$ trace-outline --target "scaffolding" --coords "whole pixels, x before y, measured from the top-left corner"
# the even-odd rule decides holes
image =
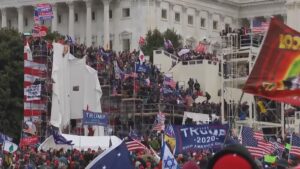
[[[26,120],[32,121],[36,128],[35,136],[38,137],[40,142],[44,141],[49,135],[48,130],[50,115],[52,91],[52,82],[51,78],[52,66],[52,51],[48,47],[47,43],[43,39],[39,39],[34,41],[30,45],[32,56],[32,63],[37,63],[43,67],[45,67],[45,69],[41,71],[37,71],[32,69],[30,69],[29,75],[35,76],[35,80],[31,83],[35,85],[40,84],[41,88],[40,100],[32,101],[26,101],[29,105],[29,111],[31,115],[24,118],[23,128],[24,130],[25,126]],[[43,108],[38,108],[38,113],[34,106],[35,103],[42,105]],[[29,135],[22,133],[22,138],[23,138]],[[35,111],[37,114],[32,113]]]
[[[242,104],[241,102],[244,94],[241,90],[254,65],[260,49],[260,46],[263,40],[263,34],[249,34],[245,35],[233,34],[229,34],[222,37],[222,51],[223,55],[221,59],[221,76],[222,74],[221,83],[221,100],[222,104],[221,113],[222,124],[228,122],[233,127],[237,127],[242,125],[246,125],[258,129],[269,128],[271,132],[266,134],[284,134],[284,113],[283,104],[259,97],[253,96],[253,99],[246,101],[251,104],[248,107],[248,113],[246,119],[241,119],[239,115],[242,110]],[[265,115],[261,113],[258,105],[258,101],[262,101],[266,109]],[[238,97],[232,90],[240,90],[241,92]]]

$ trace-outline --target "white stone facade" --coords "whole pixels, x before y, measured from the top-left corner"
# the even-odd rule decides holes
[[[21,32],[31,32],[34,23],[33,16],[34,6],[38,3],[49,3],[53,4],[54,20],[43,23],[50,27],[52,31],[57,31],[62,34],[74,37],[77,42],[89,45],[93,44],[111,48],[118,51],[128,49],[132,50],[138,48],[138,41],[140,36],[145,36],[146,32],[150,29],[158,28],[160,31],[164,31],[168,28],[173,29],[183,37],[184,43],[195,44],[204,37],[213,39],[219,36],[219,32],[228,24],[234,29],[242,25],[240,21],[244,18],[250,20],[258,16],[262,16],[268,18],[273,15],[282,15],[284,20],[287,20],[287,14],[294,12],[286,12],[287,7],[292,9],[300,7],[294,4],[295,0],[287,5],[285,0],[251,0],[187,0],[42,0],[38,1],[34,0],[0,0],[0,7],[1,11],[0,22],[2,27],[8,27],[17,29]]]

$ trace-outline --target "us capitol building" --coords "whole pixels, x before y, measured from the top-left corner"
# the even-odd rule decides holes
[[[251,21],[256,17],[262,17],[268,20],[274,15],[279,16],[288,24],[299,30],[300,26],[299,22],[295,22],[300,14],[300,0],[38,0],[0,0],[1,18],[1,26],[17,29],[21,32],[31,32],[34,24],[33,16],[34,10],[34,6],[38,3],[49,3],[53,5],[54,20],[50,21],[46,21],[42,24],[49,26],[52,31],[57,31],[64,35],[69,35],[75,39],[77,43],[84,43],[89,46],[93,44],[98,45],[106,46],[118,51],[120,50],[137,49],[140,36],[145,36],[147,30],[156,28],[163,32],[168,28],[173,29],[183,37],[184,43],[194,45],[200,40],[204,38],[213,38],[218,36],[221,30],[228,26],[234,29],[243,26],[244,22],[252,23]]]

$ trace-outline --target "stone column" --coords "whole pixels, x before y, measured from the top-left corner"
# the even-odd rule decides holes
[[[24,23],[23,8],[23,6],[21,6],[17,8],[18,14],[18,31],[21,33],[23,33]]]
[[[6,8],[2,8],[1,11],[2,18],[2,22],[1,27],[3,28],[7,27],[7,19]]]
[[[87,16],[86,21],[86,46],[88,46],[88,47],[92,45],[92,37],[91,22],[92,18],[91,17],[92,9],[91,11],[92,1],[90,0],[86,0],[86,18]]]
[[[248,20],[250,24],[250,28],[252,31],[253,27],[253,22],[255,18],[253,17],[249,17]],[[243,24],[242,26],[244,26]]]
[[[57,4],[53,3],[55,4],[52,4],[53,17],[52,22],[51,31],[53,32],[57,31],[57,24],[58,20],[57,16],[58,18],[57,11]]]
[[[174,6],[175,5],[170,2],[169,5],[169,18],[168,16],[169,21],[169,25],[171,28],[174,24],[175,17],[173,16],[175,15],[173,11]]]
[[[103,47],[106,49],[110,49],[110,39],[109,24],[109,4],[111,0],[102,0],[104,7],[104,20],[103,18],[104,22],[103,21],[104,29],[104,42]]]
[[[298,20],[298,18],[300,15],[300,0],[288,0],[286,1],[287,21],[287,25],[288,25],[294,29],[300,31],[300,23],[296,21]]]
[[[75,39],[74,34],[74,2],[72,1],[67,3],[69,8],[69,25],[68,30],[69,36],[73,39]]]

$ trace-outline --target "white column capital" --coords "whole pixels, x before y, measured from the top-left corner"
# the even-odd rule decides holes
[[[24,6],[18,6],[16,7],[18,12],[23,12],[24,8]]]
[[[65,3],[67,4],[69,8],[74,8],[74,1],[69,1]]]
[[[7,8],[0,8],[1,12],[2,15],[6,15]]]
[[[92,0],[84,0],[85,4],[86,2],[86,7],[91,7],[92,5]]]
[[[104,5],[109,5],[111,1],[112,0],[101,0]]]
[[[50,3],[52,7],[52,9],[55,8],[56,10],[57,6],[57,3]]]
[[[172,9],[174,8],[175,4],[170,2],[169,4],[169,8]]]

